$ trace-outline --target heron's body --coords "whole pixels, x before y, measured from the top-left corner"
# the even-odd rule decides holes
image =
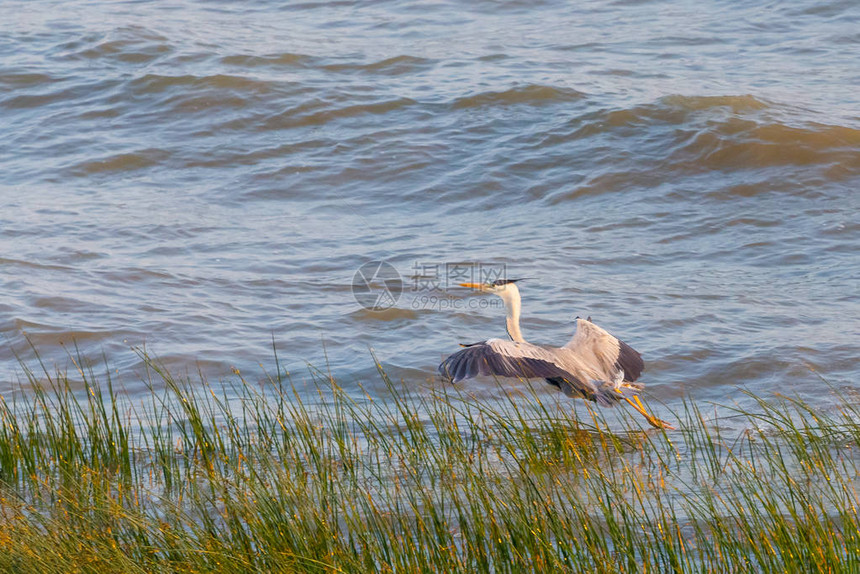
[[[646,417],[652,425],[661,428],[671,428],[668,424],[648,414],[639,400],[638,393],[644,386],[637,381],[644,368],[644,362],[638,352],[589,320],[576,319],[576,333],[562,348],[526,343],[519,328],[520,298],[519,292],[513,280],[488,284],[463,284],[499,295],[504,300],[507,313],[506,324],[510,340],[492,339],[470,345],[448,357],[439,367],[440,372],[455,382],[481,375],[529,378],[543,378],[569,396],[593,401],[602,406],[612,406],[625,400]]]

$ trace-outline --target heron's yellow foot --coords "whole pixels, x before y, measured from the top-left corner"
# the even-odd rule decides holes
[[[657,418],[647,412],[644,406],[641,402],[638,396],[634,396],[632,401],[630,398],[624,397],[627,402],[638,412],[644,416],[649,423],[656,428],[660,428],[670,430],[675,430],[675,427],[667,422]]]

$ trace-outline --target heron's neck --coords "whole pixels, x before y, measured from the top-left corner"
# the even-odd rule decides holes
[[[525,342],[520,329],[520,317],[521,299],[518,291],[514,285],[514,289],[506,292],[502,298],[505,304],[506,312],[506,325],[508,334],[511,340],[518,342]]]

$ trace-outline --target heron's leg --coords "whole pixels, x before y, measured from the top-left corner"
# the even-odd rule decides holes
[[[675,428],[668,423],[649,414],[640,400],[639,397],[634,395],[633,400],[627,397],[623,397],[636,411],[643,415],[650,424],[656,428],[663,428],[671,430]]]

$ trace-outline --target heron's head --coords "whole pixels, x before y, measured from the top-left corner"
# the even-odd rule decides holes
[[[508,293],[518,291],[515,283],[523,279],[504,279],[482,283],[461,283],[460,286],[478,290],[482,292],[490,293],[502,296]]]

